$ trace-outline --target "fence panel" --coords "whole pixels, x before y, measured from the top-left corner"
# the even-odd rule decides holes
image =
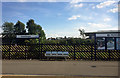
[[[41,59],[46,59],[45,54],[46,51],[65,51],[69,52],[69,56],[68,59],[83,60],[107,60],[105,61],[112,60],[120,60],[120,50],[95,50],[94,45],[90,44],[85,44],[75,45],[77,44],[72,45],[56,44],[20,44],[22,45],[18,44],[19,45],[11,44],[4,44],[0,46],[1,48],[2,46],[2,58],[5,59],[39,59],[43,60]],[[96,57],[95,55],[96,53]]]

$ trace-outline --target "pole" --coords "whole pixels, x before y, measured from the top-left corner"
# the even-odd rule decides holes
[[[75,44],[73,44],[74,50],[74,61],[76,59],[75,48]]]
[[[96,57],[96,48],[97,50],[96,45],[96,34],[94,34],[94,42],[95,54],[95,62],[97,60]]]

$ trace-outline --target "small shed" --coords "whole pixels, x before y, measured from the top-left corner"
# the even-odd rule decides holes
[[[85,35],[90,37],[88,38],[90,39],[94,39],[95,41],[95,45],[98,45],[96,47],[97,49],[101,49],[114,50],[120,50],[120,30],[107,30],[105,31],[90,32],[86,32]]]

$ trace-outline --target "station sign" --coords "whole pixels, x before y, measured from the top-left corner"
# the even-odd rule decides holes
[[[39,38],[39,35],[16,35],[16,38]]]
[[[105,34],[96,34],[96,37],[118,37],[120,35],[117,33],[109,33]]]

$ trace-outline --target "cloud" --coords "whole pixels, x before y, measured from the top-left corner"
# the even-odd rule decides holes
[[[108,12],[110,12],[115,13],[119,11],[120,5],[118,3],[117,5],[116,3],[115,8],[113,8],[107,11]]]
[[[111,19],[109,18],[104,18],[105,23],[106,22],[111,21]]]
[[[58,37],[60,35],[56,34],[46,34],[47,38],[54,37]]]
[[[93,6],[92,9],[95,9],[95,6]]]
[[[116,26],[112,27],[106,28],[104,29],[100,29],[103,30],[118,30],[118,27]]]
[[[73,4],[74,3],[78,3],[84,1],[82,0],[73,0],[69,3]]]
[[[81,3],[79,4],[75,4],[74,7],[83,7],[83,4]]]
[[[76,20],[76,19],[80,18],[80,15],[74,15],[71,17],[67,19],[70,20]]]
[[[26,2],[28,0],[17,0],[20,2]]]
[[[80,17],[81,19],[87,21],[85,20],[89,20],[89,21],[95,18],[91,16],[80,15],[82,16]]]
[[[70,4],[70,7],[76,8],[80,8],[84,6],[84,4],[82,3],[77,4],[79,3],[75,4]]]
[[[0,33],[4,32],[3,31],[1,26],[0,29]]]
[[[59,32],[53,33],[54,32],[46,34],[46,36],[47,38],[54,37],[54,38],[59,37],[66,37],[64,36],[71,37],[79,37],[79,33],[78,30],[75,31],[73,30],[69,31],[67,31],[61,32],[57,31]]]
[[[87,24],[85,25],[81,25],[81,24],[75,27],[74,26],[74,30],[78,31],[78,29],[84,29],[86,33],[87,32],[95,32],[101,30],[117,30],[119,28],[116,26],[112,26],[104,24],[100,24],[92,23],[88,23],[88,26]]]
[[[48,2],[58,2],[55,0],[48,0]]]
[[[114,8],[107,11],[110,12],[114,13],[118,12],[118,8]]]
[[[93,23],[88,23],[89,26],[97,28],[104,28],[102,29],[111,27],[113,26],[105,24]]]
[[[102,23],[93,23],[89,22],[91,23],[83,24],[84,25],[78,24],[78,25],[74,27],[74,30],[78,31],[78,29],[84,29],[86,33],[87,32],[95,32],[101,30],[117,30],[118,28],[118,26],[114,26]]]
[[[117,2],[115,1],[106,1],[102,3],[101,3],[95,6],[98,8],[103,8],[107,6],[109,6]]]

